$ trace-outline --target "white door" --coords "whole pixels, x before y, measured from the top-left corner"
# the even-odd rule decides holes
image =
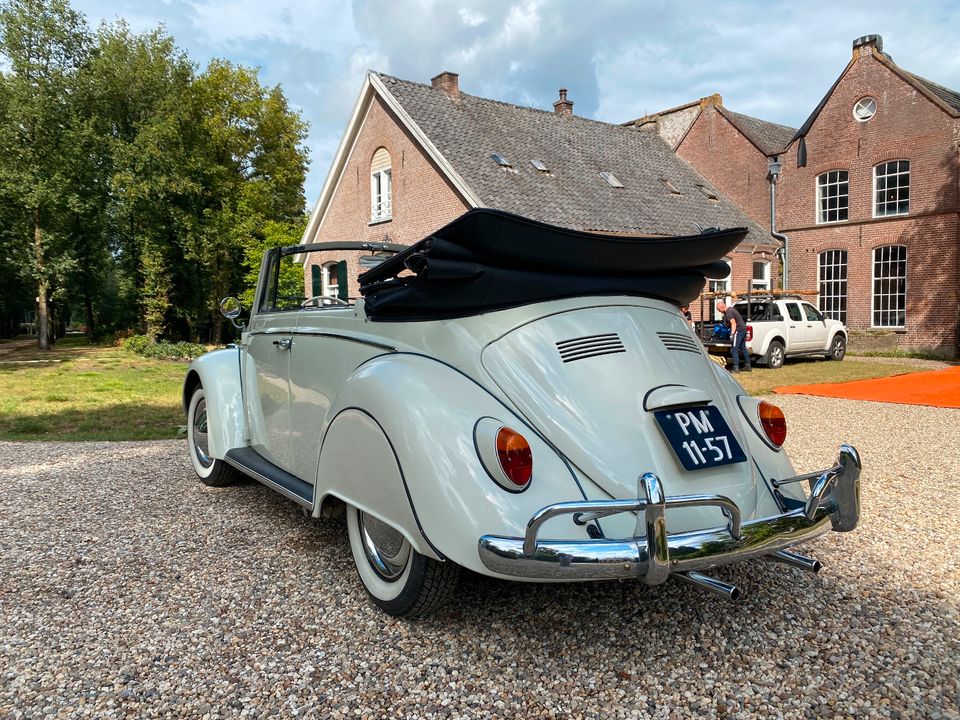
[[[828,330],[827,325],[821,312],[815,307],[809,303],[803,302],[801,305],[805,315],[806,321],[806,340],[807,344],[805,349],[812,350],[821,349],[826,350],[828,339]]]

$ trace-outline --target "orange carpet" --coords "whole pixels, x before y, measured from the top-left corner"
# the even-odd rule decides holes
[[[880,378],[838,383],[786,386],[773,389],[775,393],[786,394],[800,394],[860,400],[951,408],[960,408],[960,366],[935,371],[919,372]]]

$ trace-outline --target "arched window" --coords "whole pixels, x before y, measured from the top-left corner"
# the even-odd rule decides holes
[[[849,196],[848,172],[844,170],[835,170],[819,175],[817,179],[817,212],[816,223],[824,223],[841,222],[848,220]]]
[[[371,222],[379,222],[388,220],[392,218],[392,178],[391,159],[387,150],[381,146],[374,154],[371,164]]]
[[[893,160],[874,166],[874,217],[881,217],[895,215],[904,215],[909,213],[910,197],[910,160]]]
[[[905,328],[907,248],[901,245],[891,245],[874,248],[873,259],[872,326],[879,328]]]
[[[846,324],[847,318],[847,250],[834,249],[821,252],[818,257],[819,303],[819,308],[826,317],[834,319]]]

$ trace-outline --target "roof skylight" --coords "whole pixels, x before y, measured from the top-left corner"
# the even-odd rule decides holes
[[[612,172],[605,171],[599,173],[599,176],[607,182],[611,187],[618,188],[623,188],[624,186],[619,180]]]
[[[513,166],[506,158],[501,155],[497,153],[492,153],[490,157],[499,165],[505,168],[509,168]]]
[[[697,187],[702,194],[708,198],[712,200],[718,200],[718,196],[716,192],[709,188],[701,184],[697,184]]]
[[[658,180],[669,190],[671,194],[680,195],[681,191],[669,180],[666,178],[662,177]]]
[[[532,159],[530,162],[533,167],[540,172],[544,173],[548,173],[549,169],[543,161],[538,159]]]

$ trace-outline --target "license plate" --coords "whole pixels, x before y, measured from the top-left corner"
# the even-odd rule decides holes
[[[683,408],[655,411],[655,418],[685,470],[694,470],[719,466],[746,461],[746,456],[717,407],[710,406]]]

